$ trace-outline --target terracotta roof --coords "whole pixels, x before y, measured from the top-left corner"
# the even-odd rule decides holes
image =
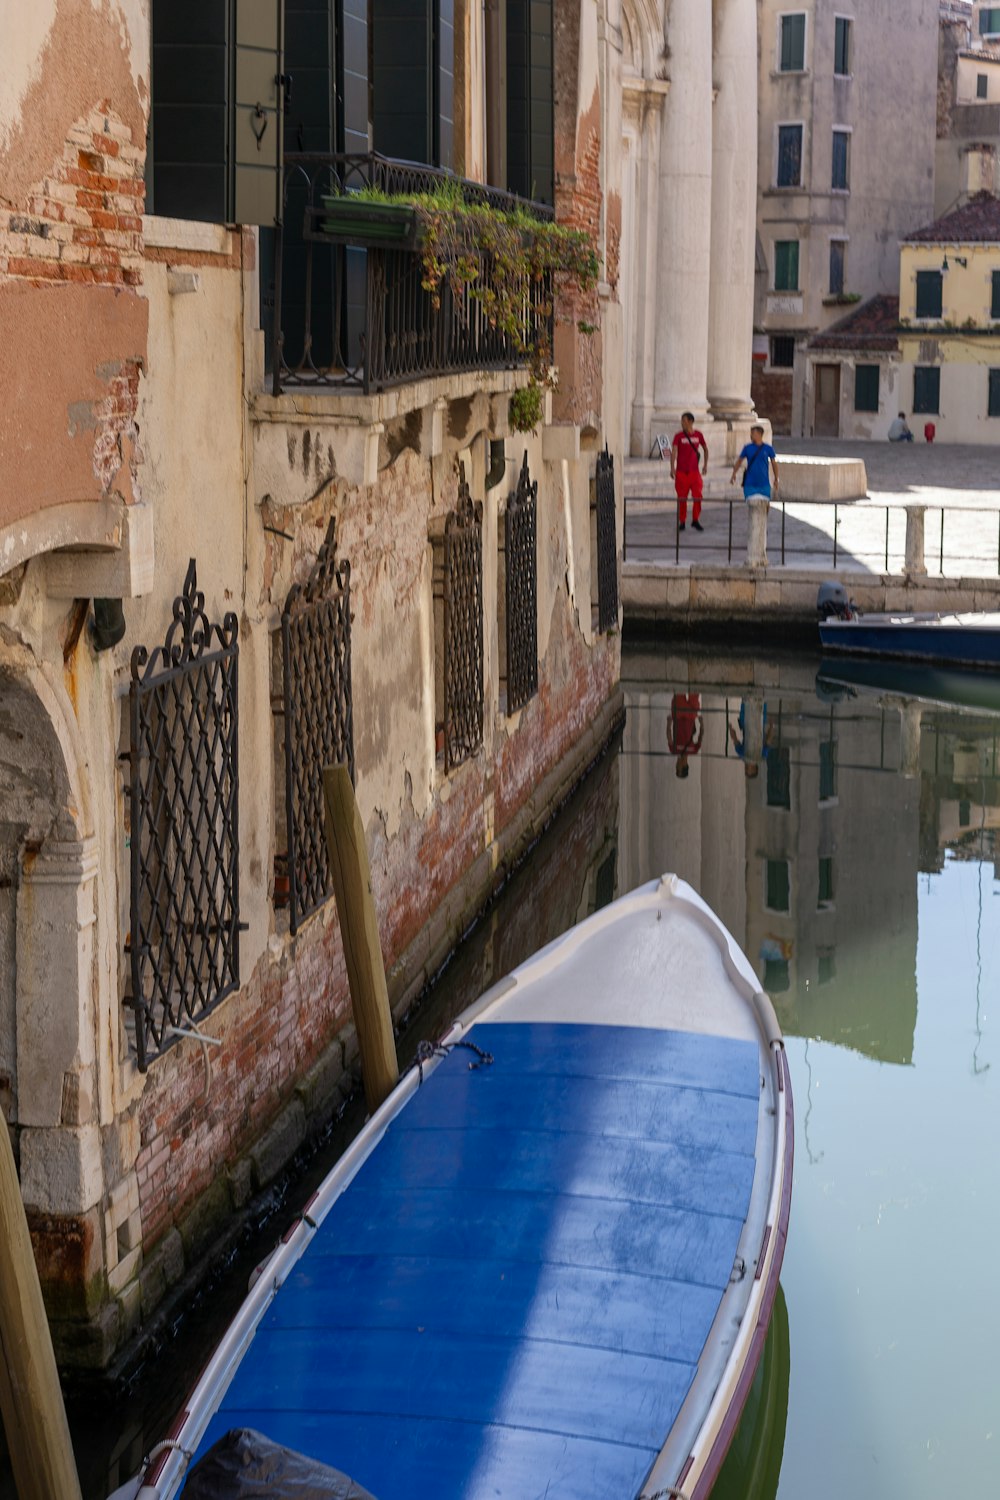
[[[902,243],[930,243],[953,244],[1000,242],[1000,200],[986,191],[976,194],[965,204],[926,226],[904,237]]]
[[[808,349],[882,350],[895,351],[898,346],[896,333],[899,315],[899,297],[883,294],[870,299],[856,307],[844,317],[809,340]]]

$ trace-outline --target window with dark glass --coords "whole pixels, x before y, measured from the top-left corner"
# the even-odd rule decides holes
[[[776,335],[771,337],[770,352],[770,367],[789,369],[794,368],[795,356],[795,338],[791,335]]]
[[[914,383],[913,412],[917,414],[939,414],[940,398],[940,368],[935,366],[917,366],[914,370]]]
[[[939,319],[942,315],[942,299],[943,277],[942,272],[937,270],[924,270],[916,272],[916,317],[922,319]]]
[[[821,741],[819,748],[820,756],[820,773],[819,798],[821,802],[833,799],[836,795],[836,780],[835,739]],[[877,372],[877,367],[870,367]]]
[[[780,72],[804,72],[804,54],[806,17],[804,13],[781,16],[780,21]]]
[[[799,291],[799,244],[798,240],[775,241],[775,268],[774,287],[775,291]]]
[[[988,415],[992,417],[1000,417],[1000,368],[991,368],[988,373]]]
[[[847,246],[845,240],[831,240],[830,245],[829,289],[830,295],[839,295],[843,293],[845,284],[846,250]]]
[[[776,181],[777,187],[796,187],[801,185],[803,133],[803,125],[779,125],[778,132],[778,155]]]
[[[833,132],[832,155],[832,174],[831,185],[834,190],[849,191],[849,172],[850,132],[836,129]]]
[[[851,28],[852,22],[847,18],[838,16],[835,20],[835,52],[834,71],[836,75],[845,76],[850,75]]]
[[[766,760],[767,774],[766,800],[769,807],[790,810],[790,752],[787,747],[780,746],[772,748]]]
[[[818,864],[818,908],[826,907],[832,904],[834,897],[833,862],[832,857],[820,857]]]
[[[991,316],[994,319],[1000,319],[1000,270],[993,270],[992,275]]]
[[[988,95],[988,76],[984,74],[978,74],[977,77],[976,89],[977,99],[987,99]]]
[[[877,412],[879,408],[879,365],[856,365],[855,370],[855,385],[854,408],[856,412]]]
[[[786,912],[790,909],[790,889],[789,862],[785,860],[777,860],[767,859],[766,864],[766,905],[771,911]]]
[[[765,959],[765,969],[763,977],[763,985],[766,992],[772,995],[785,992],[790,988],[789,962],[785,958],[773,959]]]
[[[553,0],[506,0],[506,35],[507,187],[521,196],[550,204],[554,203],[554,86],[553,63]]]
[[[1000,35],[1000,7],[987,7],[980,11],[979,31],[982,36]]]
[[[818,965],[818,984],[823,985],[828,984],[834,979],[836,972],[834,949],[821,949],[817,951]]]

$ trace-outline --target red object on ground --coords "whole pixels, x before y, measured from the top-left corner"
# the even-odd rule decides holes
[[[925,439],[929,444],[934,441],[936,433],[936,425],[932,422],[927,422],[924,426],[924,435]]]

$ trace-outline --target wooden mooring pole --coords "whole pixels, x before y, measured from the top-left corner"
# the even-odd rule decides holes
[[[0,1405],[19,1500],[80,1500],[81,1492],[51,1339],[6,1121],[0,1113]]]
[[[399,1074],[385,974],[373,897],[364,829],[347,766],[327,766],[323,772],[328,860],[335,893],[360,1054],[363,1082],[368,1109],[373,1114],[397,1083]]]

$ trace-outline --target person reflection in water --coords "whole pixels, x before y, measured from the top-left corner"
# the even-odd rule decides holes
[[[689,757],[698,753],[701,747],[704,729],[701,714],[700,694],[675,693],[672,698],[667,727],[667,743],[669,752],[677,757],[675,772],[677,777],[683,779],[689,775]]]
[[[736,726],[729,724],[729,734],[736,756],[743,761],[746,779],[758,777],[760,760],[767,757],[771,738],[772,727],[767,723],[767,704],[752,698],[742,700]]]

